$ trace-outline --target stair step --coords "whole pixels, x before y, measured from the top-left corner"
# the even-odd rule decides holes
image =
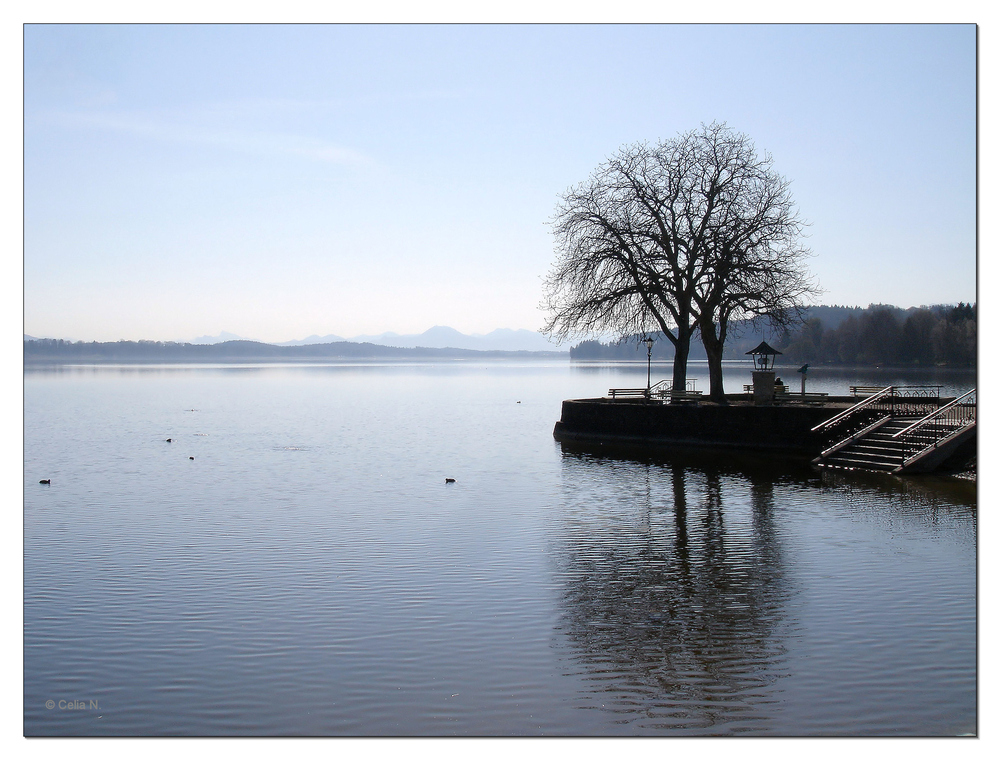
[[[889,472],[899,467],[898,463],[886,464],[867,462],[862,462],[850,460],[843,460],[831,461],[829,459],[819,463],[819,466],[831,468],[871,470],[885,471]]]
[[[871,460],[898,460],[903,452],[868,451],[857,449],[843,449],[830,455],[831,458],[851,458]]]
[[[853,466],[860,465],[883,465],[887,466],[891,465],[895,467],[899,465],[899,460],[894,461],[873,459],[867,459],[860,457],[847,456],[845,457],[827,457],[827,461],[832,462],[845,463],[849,463]]]
[[[886,457],[897,456],[902,453],[902,449],[873,448],[858,446],[848,446],[833,454],[854,454],[867,456]]]
[[[890,470],[894,469],[903,463],[898,460],[893,461],[879,460],[867,460],[852,458],[829,458],[827,462],[834,465],[865,469],[877,469]]]

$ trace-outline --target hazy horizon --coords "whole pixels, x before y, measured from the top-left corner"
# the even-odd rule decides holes
[[[445,347],[444,342],[439,346],[404,341],[434,334],[436,338],[442,334],[475,340],[508,337],[515,341],[536,338],[539,348],[531,348],[526,350],[544,350],[565,351],[572,345],[584,340],[597,338],[606,341],[614,341],[616,336],[583,336],[558,344],[551,342],[544,333],[520,328],[498,327],[483,333],[465,333],[447,325],[436,324],[420,332],[406,333],[390,330],[377,334],[360,334],[349,336],[314,332],[299,338],[265,341],[253,336],[240,335],[223,329],[216,334],[207,333],[195,337],[171,338],[139,338],[138,340],[156,340],[163,342],[210,344],[236,340],[259,342],[275,345],[304,345],[322,342],[376,342],[393,338],[404,340],[399,346]],[[945,303],[923,304],[910,307],[901,307],[895,304],[873,303],[863,307],[837,304],[817,304],[813,308],[850,308],[869,309],[880,305],[903,310],[955,306],[960,302]],[[128,338],[121,338],[105,341],[68,335],[34,335],[24,331],[24,339],[80,341],[113,342],[117,340],[137,340]],[[976,301],[969,301],[970,305],[977,305]],[[497,336],[498,332],[507,335]]]
[[[580,182],[623,144],[661,139],[715,120],[747,134],[789,180],[801,216],[809,221],[810,270],[823,290],[822,303],[858,306],[881,302],[902,307],[976,301],[976,26],[972,25],[25,25],[24,30],[24,333],[90,340],[179,340],[226,331],[273,343],[317,335],[419,334],[430,325],[449,325],[465,335],[542,327],[541,284],[555,256],[547,225],[561,192]]]
[[[393,331],[386,331],[377,335],[361,334],[350,336],[341,336],[330,333],[323,334],[315,333],[299,338],[290,338],[278,341],[263,341],[253,336],[240,335],[224,330],[214,335],[208,333],[194,337],[163,339],[145,339],[163,342],[192,343],[193,344],[222,342],[232,340],[253,341],[281,345],[317,342],[310,339],[319,338],[329,339],[323,342],[370,342],[374,340],[396,338],[402,339],[419,337],[443,331],[468,339],[497,339],[505,337],[523,340],[531,336],[536,337],[540,345],[547,340],[544,335],[535,331],[500,327],[485,333],[463,333],[445,325],[435,325],[418,333],[401,333]],[[25,339],[78,341],[91,342],[90,338],[79,338],[75,336],[35,335],[24,331]],[[551,350],[568,350],[568,343],[559,346],[550,342]],[[117,340],[131,340],[124,337]],[[533,350],[548,350],[542,348]]]

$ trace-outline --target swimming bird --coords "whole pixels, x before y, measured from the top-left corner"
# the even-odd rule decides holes
[[[173,442],[173,440],[172,438],[168,438],[167,440],[166,438],[166,442]]]
[[[452,483],[456,482],[454,478],[445,478],[445,482],[448,483]]]
[[[189,455],[189,460],[194,460],[195,458],[196,457],[190,456]]]
[[[49,485],[51,481],[49,480],[51,479],[44,479],[39,481],[39,484],[42,484]]]

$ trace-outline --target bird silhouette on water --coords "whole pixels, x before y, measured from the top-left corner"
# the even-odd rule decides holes
[[[445,478],[445,482],[448,483],[453,483],[457,481],[453,478]]]
[[[48,485],[52,482],[51,481],[50,479],[43,479],[39,481],[39,484],[43,484]]]

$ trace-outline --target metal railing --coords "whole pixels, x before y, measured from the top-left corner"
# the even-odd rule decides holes
[[[883,410],[895,417],[903,416],[924,415],[929,405],[933,404],[935,409],[940,406],[940,385],[915,385],[911,386],[893,386],[893,393],[879,403],[876,408]]]
[[[662,380],[651,386],[650,391],[651,395],[667,395],[673,392],[673,380]],[[688,379],[685,383],[685,393],[697,392],[696,387],[696,380],[692,379]]]
[[[663,380],[651,387],[650,391],[653,398],[665,399],[694,400],[701,396],[701,391],[696,390],[696,380],[686,380],[684,391],[674,391],[672,380]]]
[[[893,439],[900,439],[903,444],[903,462],[923,451],[937,447],[940,442],[963,429],[975,424],[977,415],[977,389],[973,389],[933,411],[892,436]]]
[[[686,381],[684,391],[677,392],[673,391],[673,380],[662,380],[648,388],[612,388],[608,390],[608,397],[613,399],[621,397],[628,398],[665,399],[679,397],[687,397],[692,398],[701,395],[701,391],[696,389],[696,380],[691,379]]]
[[[869,409],[875,412],[878,401],[886,397],[893,392],[894,388],[890,386],[854,405],[812,428],[811,432],[819,432],[830,429],[835,426],[841,424],[849,418],[855,416],[858,412]]]
[[[813,432],[827,431],[841,424],[863,411],[887,413],[892,417],[924,414],[928,405],[932,403],[936,406],[940,401],[941,385],[915,385],[911,386],[890,386],[882,389],[813,428]]]
[[[923,398],[936,399],[940,397],[940,391],[943,385],[899,385],[895,386],[890,386],[895,392],[897,396],[907,398]],[[854,387],[862,387],[860,386],[851,386]]]

